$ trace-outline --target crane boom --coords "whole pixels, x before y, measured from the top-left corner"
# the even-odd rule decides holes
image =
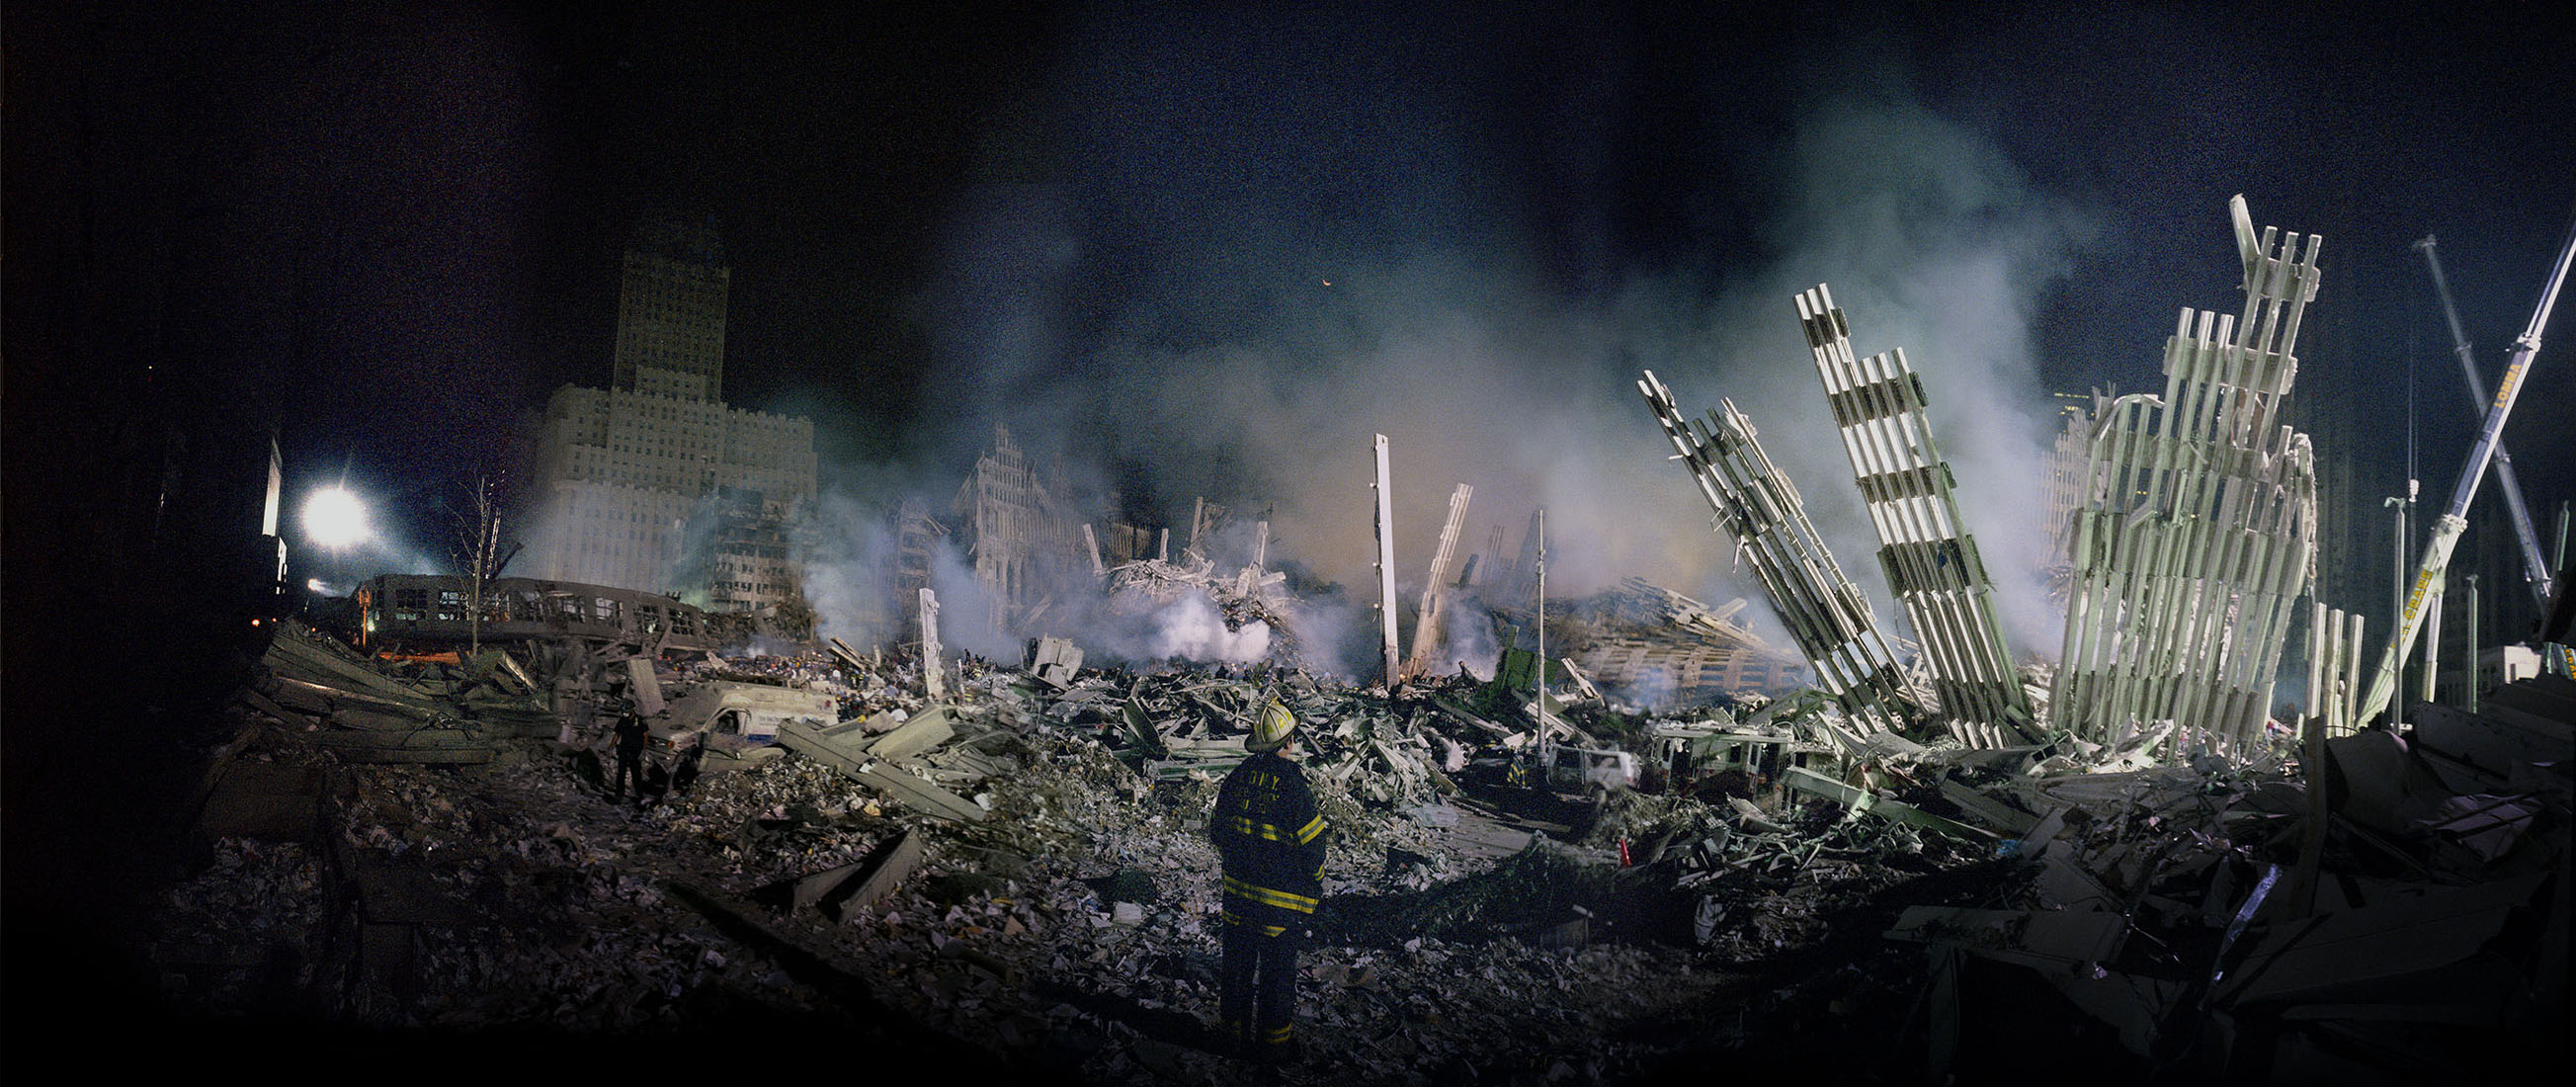
[[[2356,720],[2366,722],[2384,710],[2396,691],[2398,666],[2421,630],[2427,591],[2442,575],[2466,522],[2465,514],[2500,440],[2501,432],[2516,400],[2576,250],[2576,221],[2571,223],[2539,301],[2501,377],[2496,394],[2489,403],[2481,430],[2444,513],[2435,521],[2413,584],[2374,674]]]
[[[2552,572],[2540,546],[2510,455],[2500,439],[2494,449],[2494,472],[2524,559],[2527,587],[2545,611],[2552,595]],[[2429,234],[2414,244],[2424,255],[2454,343],[2454,348],[2474,406],[2487,403],[2487,391],[2474,363],[2472,349],[2461,322],[2437,254],[2435,237]]]

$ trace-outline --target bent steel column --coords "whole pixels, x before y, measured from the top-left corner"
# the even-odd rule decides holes
[[[1637,384],[1697,486],[1714,511],[1713,527],[1733,537],[1741,555],[1747,556],[1777,612],[1813,668],[1819,684],[1864,730],[1892,729],[1915,708],[1904,694],[1901,673],[1865,597],[1843,574],[1803,510],[1802,498],[1761,447],[1750,421],[1727,399],[1709,417],[1714,426],[1684,419],[1669,390],[1648,370]]]
[[[1991,579],[1957,509],[1951,467],[1939,454],[1927,414],[1924,387],[1901,348],[1860,360],[1853,355],[1844,311],[1834,305],[1827,287],[1821,284],[1796,297],[1798,313],[1844,445],[1881,546],[1880,566],[1924,649],[1942,711],[1951,718],[1954,735],[1975,747],[2031,742],[2032,712],[1993,608]]]

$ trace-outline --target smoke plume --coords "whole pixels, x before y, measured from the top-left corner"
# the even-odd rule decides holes
[[[1638,368],[1655,368],[1694,414],[1729,396],[1751,415],[1841,562],[1897,631],[1865,514],[1794,316],[1797,291],[1829,282],[1863,355],[1903,345],[1928,386],[1936,434],[1959,479],[1963,512],[1997,578],[2010,640],[2023,653],[2053,649],[2057,622],[2035,581],[2049,532],[2037,519],[2051,421],[2031,349],[2035,305],[2091,233],[2087,214],[2041,192],[1979,132],[1890,86],[1815,94],[1777,131],[1740,131],[1696,154],[1713,184],[1730,179],[1762,213],[1740,236],[1712,229],[1644,256],[1603,232],[1619,196],[1608,124],[1536,125],[1512,111],[1621,77],[1621,50],[1601,35],[1573,34],[1571,56],[1516,90],[1511,59],[1452,52],[1459,40],[1430,32],[1419,55],[1352,54],[1331,20],[1278,14],[1217,34],[1130,12],[1100,17],[1075,38],[1042,106],[988,155],[994,180],[956,207],[945,272],[916,309],[942,336],[943,358],[924,391],[941,423],[915,441],[926,494],[958,476],[997,421],[1086,500],[1161,511],[1180,539],[1193,496],[1271,512],[1271,566],[1295,562],[1347,590],[1349,629],[1374,632],[1372,434],[1390,437],[1399,597],[1417,594],[1456,482],[1475,486],[1462,552],[1504,527],[1507,559],[1531,510],[1548,509],[1550,593],[1580,595],[1637,575],[1711,601],[1761,594],[1732,558],[1633,386]],[[1223,656],[1246,632],[1214,634],[1194,611],[1169,618],[1174,642]],[[1615,107],[1616,94],[1561,116]]]

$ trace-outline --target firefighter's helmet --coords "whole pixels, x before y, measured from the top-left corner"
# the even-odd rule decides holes
[[[1257,752],[1276,751],[1285,745],[1296,726],[1296,720],[1289,710],[1275,699],[1267,703],[1246,742],[1246,749]]]

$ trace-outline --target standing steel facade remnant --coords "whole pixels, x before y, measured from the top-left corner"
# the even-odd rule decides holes
[[[2308,717],[2313,718],[2323,736],[2340,737],[2359,730],[2357,710],[2363,693],[2361,674],[2363,616],[2329,608],[2323,602],[2314,602],[2308,637]]]
[[[1731,535],[1752,563],[1779,615],[1810,662],[1820,685],[1865,729],[1892,729],[1907,702],[1894,656],[1865,597],[1842,573],[1804,512],[1801,497],[1760,446],[1750,421],[1727,399],[1710,416],[1712,426],[1683,418],[1670,391],[1649,370],[1637,384],[1715,514],[1714,527]]]
[[[2031,742],[2032,711],[1993,607],[1991,582],[1973,538],[1964,528],[1954,497],[1955,479],[1937,447],[1925,409],[1924,385],[1900,348],[1861,359],[1854,357],[1844,312],[1833,304],[1828,288],[1821,284],[1797,296],[1799,316],[1857,482],[1882,547],[1877,555],[1889,584],[1921,642],[1941,708],[1958,738],[1972,746],[1992,747]]]
[[[1390,474],[1388,440],[1384,434],[1374,435],[1373,445],[1375,473],[1373,483],[1375,503],[1376,570],[1379,582],[1379,604],[1385,683],[1391,692],[1400,679],[1391,519]]]
[[[920,661],[927,698],[936,701],[945,698],[944,676],[941,660],[943,650],[938,631],[939,604],[933,588],[923,587],[918,592],[918,626],[920,633]]]
[[[1430,658],[1440,639],[1441,620],[1445,612],[1448,593],[1447,571],[1455,555],[1457,539],[1473,489],[1468,483],[1457,484],[1450,501],[1448,513],[1417,609],[1413,647],[1403,666],[1403,676],[1409,680],[1421,676],[1430,666]]]
[[[2116,388],[2107,394],[2100,387],[2092,390],[2087,407],[2064,409],[2049,457],[2049,478],[2043,523],[2050,529],[2050,557],[2045,572],[2047,597],[2062,611],[2073,588],[2072,539],[2073,511],[2084,503],[2086,472],[2093,440],[2101,420],[2108,417],[2107,406],[2116,394]]]
[[[2231,216],[2243,264],[2245,303],[2240,317],[2183,309],[2165,354],[2166,393],[2117,397],[2096,434],[2086,476],[2087,501],[2073,516],[2075,579],[2052,706],[2055,726],[2097,743],[2118,743],[2152,722],[2176,722],[2173,755],[2198,744],[2238,746],[2260,737],[2293,608],[2311,573],[2316,538],[2315,471],[2308,437],[2276,421],[2297,370],[2293,351],[2303,309],[2318,289],[2317,238],[2265,229],[2257,238],[2241,197],[2231,199]]]
[[[1065,490],[1061,468],[1044,478],[1004,426],[996,425],[993,448],[978,459],[972,472],[962,483],[952,504],[952,514],[960,519],[960,534],[990,604],[989,623],[998,630],[1016,631],[1033,622],[1052,605],[1054,592],[1063,586],[1082,583],[1083,556],[1077,530],[1083,520],[1072,513],[1072,502]]]

